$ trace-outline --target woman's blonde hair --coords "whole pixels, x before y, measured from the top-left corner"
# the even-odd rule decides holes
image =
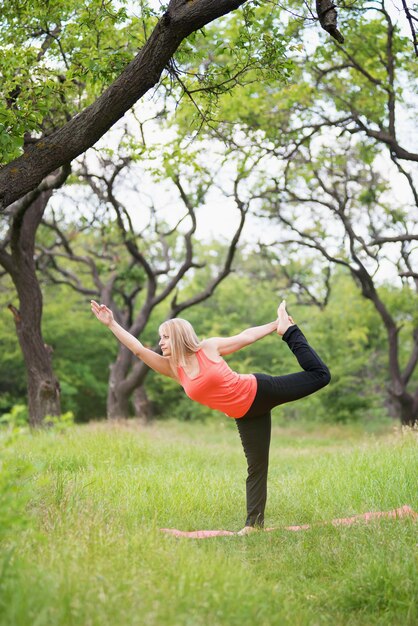
[[[184,366],[188,354],[197,352],[200,348],[200,342],[191,324],[187,320],[179,318],[173,318],[162,323],[159,329],[160,334],[168,334],[170,338],[171,352],[171,357],[173,361],[173,365],[177,368],[178,365]]]

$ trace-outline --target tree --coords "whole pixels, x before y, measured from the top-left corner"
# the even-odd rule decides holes
[[[246,172],[238,173],[233,184],[233,192],[239,216],[236,232],[229,243],[223,261],[218,261],[202,287],[186,298],[181,298],[181,284],[190,275],[194,276],[202,265],[196,257],[194,237],[197,225],[196,211],[216,178],[216,172],[199,168],[197,181],[195,170],[188,174],[191,179],[187,181],[182,168],[181,155],[171,154],[171,165],[166,161],[167,176],[177,193],[178,199],[184,206],[184,214],[172,229],[160,223],[155,209],[151,204],[148,225],[140,233],[135,227],[130,214],[118,194],[120,189],[127,193],[126,179],[132,176],[130,158],[122,155],[120,148],[118,161],[100,159],[99,173],[92,173],[84,163],[80,176],[90,187],[100,208],[92,224],[85,217],[65,227],[62,219],[54,215],[43,223],[52,233],[52,237],[44,236],[44,245],[39,245],[38,266],[43,276],[48,276],[51,283],[60,284],[64,283],[86,296],[97,299],[111,307],[118,322],[136,336],[142,335],[154,310],[165,303],[165,315],[171,318],[211,296],[217,287],[231,272],[233,260],[249,208],[239,197],[238,188]],[[147,404],[143,384],[149,369],[121,344],[116,359],[110,368],[107,414],[110,419],[125,418],[130,415],[130,399],[135,393],[136,415],[146,414]],[[189,167],[192,163],[190,155],[183,155]],[[130,202],[141,202],[131,196]],[[158,343],[153,349],[159,350]]]
[[[413,307],[400,313],[390,309],[387,290],[383,289],[376,273],[389,259],[394,263],[399,283],[409,294],[411,303],[416,303],[418,273],[416,256],[418,192],[415,181],[417,154],[402,126],[406,123],[405,109],[414,114],[417,67],[410,55],[410,42],[397,30],[383,0],[371,5],[357,2],[343,14],[342,21],[347,43],[335,42],[330,45],[320,45],[312,52],[295,56],[294,81],[284,87],[273,83],[261,101],[254,99],[258,87],[248,84],[237,90],[232,99],[220,99],[216,136],[220,134],[236,152],[259,149],[259,159],[252,186],[264,208],[280,226],[277,241],[281,243],[277,253],[280,264],[285,262],[300,296],[314,297],[318,304],[326,303],[330,286],[320,284],[323,270],[328,278],[333,264],[341,265],[351,273],[363,295],[373,303],[386,330],[387,341],[389,392],[395,413],[403,423],[414,424],[418,415],[418,392],[415,388],[414,375],[418,359],[418,323]],[[274,255],[274,238],[270,237],[268,254]],[[402,189],[405,201],[397,197],[397,185]],[[310,281],[306,280],[306,266],[310,266]],[[305,41],[302,27],[299,27],[301,41]],[[382,168],[390,172],[390,177],[383,175]]]
[[[4,237],[0,242],[0,264],[13,281],[19,301],[18,308],[10,303],[9,308],[13,314],[19,343],[23,354],[27,376],[29,413],[31,426],[39,425],[46,415],[60,415],[60,387],[52,369],[50,348],[43,340],[41,327],[42,311],[42,294],[36,274],[35,255],[35,236],[45,210],[54,189],[62,185],[69,173],[68,167],[47,177],[37,189],[9,206],[3,218]]]
[[[388,357],[389,394],[396,414],[404,425],[413,425],[418,419],[418,389],[413,377],[418,361],[418,319],[417,315],[418,275],[414,242],[418,241],[416,215],[406,207],[392,208],[385,199],[387,187],[370,163],[365,162],[364,146],[349,142],[344,153],[336,154],[335,150],[324,149],[315,154],[312,149],[300,147],[297,156],[287,165],[285,178],[264,193],[268,208],[283,227],[279,247],[287,246],[285,255],[300,254],[302,250],[319,253],[327,263],[344,267],[351,273],[363,296],[372,302],[386,330]],[[390,261],[395,267],[397,274],[409,292],[410,306],[402,311],[391,308],[385,301],[385,293],[379,285],[376,275]],[[407,342],[411,338],[408,358],[401,357],[400,336]]]
[[[389,394],[395,413],[404,424],[414,424],[418,418],[418,393],[413,375],[418,362],[418,321],[414,312],[418,288],[416,258],[418,192],[414,179],[418,155],[407,145],[409,137],[399,129],[405,121],[403,114],[408,92],[414,92],[416,66],[411,62],[407,42],[397,31],[383,1],[375,4],[376,19],[366,12],[361,20],[345,20],[344,29],[347,34],[347,46],[336,43],[334,53],[324,47],[319,48],[309,67],[316,86],[315,98],[303,109],[303,124],[293,124],[286,129],[288,155],[292,157],[287,163],[283,180],[276,186],[274,203],[278,219],[293,236],[291,240],[283,233],[281,241],[298,242],[298,250],[317,250],[328,263],[336,263],[348,268],[365,298],[372,302],[382,321],[387,335]],[[394,263],[400,282],[409,293],[411,308],[403,313],[391,309],[376,277],[377,270],[389,260]],[[391,180],[382,176],[377,165],[378,155],[387,152],[401,176],[391,173]],[[324,136],[324,128],[331,128],[340,133],[332,142]],[[370,59],[370,47],[364,44],[374,34],[375,55]],[[401,203],[394,186],[401,185],[406,199]],[[295,214],[295,207],[303,207],[303,226]],[[401,348],[401,336],[409,348],[407,356]],[[329,147],[320,148],[321,142]],[[413,107],[413,99],[408,104]]]
[[[127,15],[123,9],[113,12],[102,3],[93,1],[83,4],[71,2],[64,7],[61,2],[49,3],[47,8],[40,5],[27,11],[25,5],[7,6],[2,24],[6,57],[3,67],[5,106],[0,112],[3,123],[0,127],[2,162],[12,161],[23,145],[24,151],[23,170],[29,164],[32,147],[38,155],[44,138],[49,138],[73,118],[79,107],[91,101],[106,81],[127,61],[130,51],[120,46],[123,33],[117,28]],[[59,384],[52,370],[50,350],[41,337],[42,295],[36,278],[33,254],[36,231],[51,194],[46,192],[62,184],[70,169],[66,165],[54,183],[48,175],[38,186],[6,209],[4,227],[6,233],[1,245],[0,263],[12,277],[19,297],[18,307],[12,306],[20,343],[25,357],[27,372],[30,420],[33,425],[40,423],[45,415],[58,414],[60,410]],[[142,17],[144,29],[153,21],[153,13],[145,11]],[[40,47],[29,43],[29,38],[41,41]],[[82,49],[91,51],[86,61],[81,53]],[[95,53],[100,57],[89,67]],[[73,30],[78,18],[79,33]],[[12,167],[12,178],[17,171]],[[56,162],[53,156],[50,164]],[[133,48],[136,41],[131,39]]]
[[[0,202],[3,209],[35,188],[51,172],[75,159],[98,141],[138,100],[158,83],[162,74],[183,40],[206,25],[246,4],[246,0],[171,0],[162,17],[157,22],[155,14],[144,1],[140,20],[129,18],[124,3],[118,11],[109,3],[85,0],[81,5],[74,0],[64,5],[57,0],[43,7],[37,5],[35,11],[19,4],[11,4],[4,13],[3,35],[5,39],[7,55],[7,73],[4,85],[5,107],[3,111],[7,130],[10,125],[15,126],[11,145],[12,151],[23,144],[24,154],[12,160],[0,170]],[[138,28],[140,21],[145,34],[139,41],[141,48],[134,58],[128,62],[133,53],[125,48],[131,29]],[[102,79],[102,90],[96,82],[96,88],[101,94],[86,107],[84,92],[86,74],[88,83],[93,75]],[[48,125],[49,109],[59,110],[67,119],[60,124]],[[118,30],[115,25],[120,28],[115,41],[119,44],[113,55],[114,40],[107,39],[107,29]],[[9,42],[19,46],[16,59],[6,46]],[[38,71],[39,77],[32,85],[30,73]],[[90,55],[87,61],[80,62],[81,51]],[[27,37],[36,37],[38,45],[30,45]],[[335,20],[334,13],[327,12],[327,25],[331,16]],[[39,99],[46,95],[47,99],[38,107]],[[77,18],[81,33],[74,28]],[[50,71],[54,63],[58,70]],[[148,37],[148,30],[153,26],[153,30]],[[26,133],[25,144],[21,142]]]
[[[16,325],[28,365],[32,423],[38,423],[45,414],[59,412],[58,384],[51,369],[50,359],[40,331],[42,298],[35,279],[33,264],[29,261],[30,279],[14,261],[29,260],[17,230],[23,225],[28,252],[32,250],[41,213],[45,210],[51,187],[49,178],[59,171],[58,179],[68,172],[70,162],[92,145],[146,93],[157,84],[164,69],[183,40],[209,22],[230,12],[245,4],[245,0],[197,1],[171,0],[161,20],[146,2],[141,3],[141,16],[129,15],[126,4],[89,0],[80,3],[75,0],[30,4],[16,0],[3,7],[0,28],[2,43],[2,101],[0,111],[0,207],[13,222],[6,223],[4,229],[14,233],[11,240],[7,234],[2,247],[2,265],[13,277],[20,299],[19,306],[14,309]],[[27,301],[36,302],[34,322],[27,315],[30,311]],[[270,45],[270,54],[261,60],[270,66],[275,58]],[[32,377],[34,363],[39,363],[39,371]],[[11,253],[6,246],[15,244]],[[33,337],[27,333],[33,328]]]

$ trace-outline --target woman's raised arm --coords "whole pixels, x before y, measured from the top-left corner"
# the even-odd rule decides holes
[[[171,367],[169,358],[158,354],[152,350],[148,349],[135,337],[118,324],[114,319],[112,311],[106,306],[102,304],[100,305],[92,299],[91,304],[91,310],[98,320],[109,328],[120,342],[124,345],[148,366],[160,374],[176,379],[176,377]]]
[[[203,342],[209,350],[215,350],[222,356],[235,352],[255,342],[273,332],[277,332],[279,335],[283,335],[285,331],[289,326],[294,324],[293,318],[289,316],[286,310],[286,302],[284,299],[277,309],[278,318],[274,321],[264,325],[248,328],[237,335],[225,338],[221,338],[217,337],[209,339]]]
[[[278,322],[276,320],[264,325],[249,328],[234,336],[224,338],[218,337],[210,338],[203,342],[207,347],[215,348],[221,356],[233,353],[259,340],[272,333],[277,331]]]

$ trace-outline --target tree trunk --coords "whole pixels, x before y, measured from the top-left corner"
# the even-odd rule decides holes
[[[411,394],[405,392],[400,395],[398,395],[391,392],[392,404],[395,411],[396,417],[400,419],[402,425],[413,427],[418,423],[418,404],[417,400],[413,398]]]
[[[10,305],[10,309],[14,315],[17,334],[24,359],[27,377],[29,420],[32,427],[41,425],[45,417],[60,415],[60,385],[53,372],[51,358],[52,349],[45,344],[42,335],[41,327],[43,299],[36,273],[34,250],[36,232],[52,193],[52,190],[35,195],[34,199],[16,209],[11,228],[11,254],[2,251],[0,262],[10,275],[16,288],[19,300],[19,310]]]
[[[128,419],[130,415],[130,400],[129,395],[121,394],[117,389],[117,384],[115,378],[111,376],[109,382],[107,400],[107,417],[109,420]]]
[[[144,385],[141,385],[135,389],[133,396],[133,403],[136,417],[141,419],[148,423],[151,421],[153,416],[151,403],[147,395]]]
[[[56,416],[61,414],[60,395],[60,385],[53,372],[51,360],[52,349],[44,343],[41,330],[42,300],[42,295],[34,272],[28,272],[23,276],[19,275],[15,283],[19,294],[20,310],[10,307],[14,315],[16,330],[23,356],[27,375],[28,405],[30,426],[35,427],[42,425],[46,416]]]
[[[126,381],[127,376],[129,371],[132,359],[130,351],[120,344],[117,360],[110,366],[110,372],[108,388],[107,405],[107,418],[111,420],[124,419],[128,419],[131,414],[131,403],[130,399],[133,389]]]

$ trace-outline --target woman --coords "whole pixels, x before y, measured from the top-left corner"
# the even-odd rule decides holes
[[[278,405],[305,397],[327,385],[330,381],[329,370],[309,344],[303,334],[286,311],[285,300],[278,307],[276,320],[264,325],[247,329],[237,335],[225,338],[215,337],[199,341],[190,323],[181,319],[171,319],[164,322],[159,328],[161,355],[145,347],[133,336],[117,324],[110,309],[91,300],[91,308],[98,320],[110,328],[119,341],[151,368],[159,373],[172,378],[180,384],[190,398],[213,409],[220,410],[235,419],[248,464],[248,473],[246,485],[247,517],[245,527],[237,534],[246,534],[264,525],[264,513],[267,495],[267,481],[271,426],[271,409]],[[296,357],[303,371],[283,376],[273,376],[262,374],[241,375],[232,371],[222,357],[237,351],[263,338],[275,331],[287,344]]]

